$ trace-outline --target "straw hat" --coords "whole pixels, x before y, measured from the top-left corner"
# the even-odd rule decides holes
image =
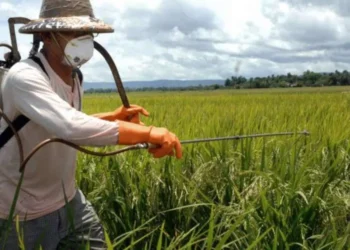
[[[95,17],[93,11],[90,0],[43,0],[43,1],[39,18],[31,21],[19,29],[20,34],[21,33],[31,34],[41,32],[53,32],[76,31],[85,31],[95,33],[110,33],[115,32],[113,28]]]

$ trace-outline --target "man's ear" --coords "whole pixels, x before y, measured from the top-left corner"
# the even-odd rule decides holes
[[[42,33],[40,34],[41,40],[41,41],[45,43],[46,44],[51,44],[52,42],[52,38],[50,33]]]

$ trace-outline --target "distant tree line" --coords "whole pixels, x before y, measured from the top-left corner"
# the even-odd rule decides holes
[[[135,92],[156,91],[189,91],[210,90],[214,90],[219,89],[226,88],[224,85],[220,84],[214,84],[212,85],[200,85],[196,86],[178,87],[159,87],[153,88],[149,87],[141,88],[125,88],[126,93],[127,92]],[[108,93],[115,92],[118,90],[114,89],[95,88],[93,89],[89,89],[84,92],[86,93]]]
[[[126,88],[128,92],[134,91],[138,92],[145,91],[188,91],[209,90],[213,90],[229,88],[241,89],[256,88],[279,88],[302,87],[311,87],[334,86],[341,86],[350,85],[350,74],[346,69],[342,72],[336,71],[332,73],[317,73],[308,70],[301,75],[294,75],[290,73],[283,75],[273,75],[265,77],[258,77],[248,78],[241,76],[233,76],[227,79],[224,84],[205,85],[181,87],[165,87],[149,88],[151,87],[134,89]],[[84,92],[86,93],[107,93],[116,92],[116,89],[105,89],[102,88],[98,89],[89,89]]]
[[[301,75],[294,75],[290,73],[286,75],[273,75],[266,77],[257,77],[248,79],[241,76],[237,77],[233,77],[226,79],[225,83],[225,87],[242,88],[276,88],[283,87],[281,88],[292,87],[304,87],[302,86],[311,87],[334,86],[341,86],[350,85],[350,76],[349,72],[345,70],[342,72],[336,71],[333,73],[319,73],[313,72],[308,70]]]

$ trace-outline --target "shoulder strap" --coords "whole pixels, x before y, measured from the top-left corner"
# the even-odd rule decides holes
[[[12,125],[16,131],[17,132],[19,132],[30,120],[30,119],[23,115],[19,115],[12,123]],[[12,129],[11,129],[9,125],[0,135],[0,150],[14,135],[14,133]],[[44,66],[41,61],[38,57],[33,56],[29,58],[31,59],[38,64],[48,77],[50,77],[49,76]],[[83,75],[80,69],[77,69],[77,73],[79,78],[80,83],[82,86],[83,79]]]
[[[40,59],[41,58],[39,58],[35,56],[31,56],[30,59],[31,59],[37,63],[46,74],[49,78],[49,76],[43,64]],[[80,69],[78,68],[76,71],[77,74],[80,82],[80,85],[82,85],[83,79],[83,75]]]
[[[16,132],[19,132],[30,120],[30,119],[23,115],[19,115],[12,123],[12,125]],[[14,135],[14,131],[12,130],[10,126],[8,126],[0,135],[0,150]],[[44,66],[41,61],[38,57],[33,56],[29,58],[31,59],[38,64],[48,77],[50,77],[49,76]]]
[[[28,57],[38,64],[48,77],[49,77],[49,76],[43,64],[40,59],[41,58],[39,58],[35,56],[30,56],[32,57]]]
[[[0,150],[14,135],[14,133],[12,129],[11,129],[9,125],[0,135]],[[29,120],[30,119],[23,115],[19,115],[12,123],[12,125],[17,132],[21,130],[29,121]]]
[[[80,83],[81,86],[83,82],[83,75],[80,69],[77,69],[77,72]]]

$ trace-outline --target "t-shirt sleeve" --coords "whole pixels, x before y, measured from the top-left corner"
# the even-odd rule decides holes
[[[70,141],[79,145],[92,146],[104,146],[117,144],[118,140],[118,122],[111,122],[102,120],[88,115],[79,111],[72,107],[56,93],[52,89],[48,80],[34,69],[24,69],[14,74],[9,74],[7,79],[8,83],[9,93],[14,101],[15,108],[22,114],[28,117],[30,120],[44,128],[56,137]]]

